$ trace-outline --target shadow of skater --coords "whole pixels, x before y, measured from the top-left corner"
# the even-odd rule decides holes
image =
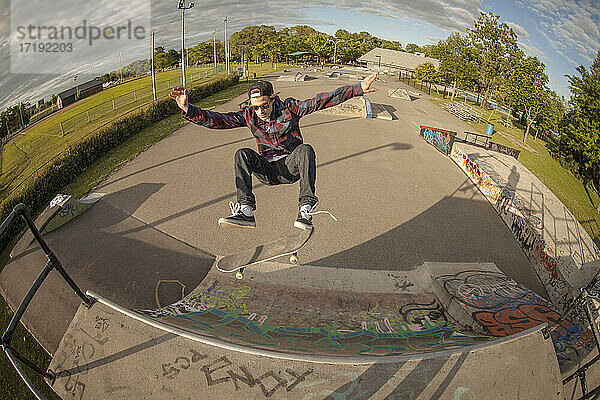
[[[518,171],[517,170],[516,166],[513,166],[509,175],[506,187],[507,192],[511,195],[511,197],[515,198],[516,194],[517,186],[520,179],[520,175]]]

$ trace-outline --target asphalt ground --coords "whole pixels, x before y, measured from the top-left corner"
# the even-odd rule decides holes
[[[411,271],[425,262],[493,262],[508,276],[544,296],[544,291],[517,242],[489,203],[454,163],[419,137],[419,125],[423,124],[461,132],[470,129],[468,125],[429,102],[426,95],[411,102],[387,97],[388,89],[407,86],[388,76],[381,76],[388,82],[376,81],[373,87],[379,91],[368,95],[372,102],[386,105],[396,119],[391,121],[318,113],[304,117],[300,124],[305,143],[312,144],[317,154],[317,192],[320,209],[328,210],[338,218],[338,223],[323,215],[315,216],[315,235],[299,254],[301,263],[332,268]],[[108,194],[100,202],[71,222],[45,237],[67,270],[80,285],[129,308],[152,308],[178,299],[202,281],[216,256],[230,254],[294,233],[293,223],[297,215],[298,184],[266,186],[255,183],[257,230],[235,230],[218,227],[217,219],[230,214],[228,203],[235,200],[233,158],[236,150],[243,147],[257,148],[248,128],[213,130],[188,124],[121,167],[94,190]],[[80,303],[53,271],[32,303],[23,322],[52,354]],[[39,250],[33,247],[9,262],[0,276],[1,293],[13,308],[18,304],[46,261]],[[357,81],[324,78],[321,72],[308,71],[314,79],[303,82],[273,82],[281,98],[292,97],[304,99]],[[235,111],[245,96],[241,96],[217,108],[221,112]]]

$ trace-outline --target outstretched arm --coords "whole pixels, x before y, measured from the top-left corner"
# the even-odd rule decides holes
[[[361,82],[356,84],[341,87],[331,92],[318,93],[314,98],[302,101],[296,100],[293,106],[296,114],[301,117],[317,111],[337,105],[353,97],[360,96],[366,93],[374,92],[376,90],[369,87],[378,75],[375,73],[370,75]]]
[[[177,104],[182,111],[182,116],[186,119],[198,125],[214,129],[227,129],[246,126],[246,122],[244,117],[241,112],[221,113],[201,109],[188,102],[187,90],[178,86],[171,92],[170,97],[176,100]]]

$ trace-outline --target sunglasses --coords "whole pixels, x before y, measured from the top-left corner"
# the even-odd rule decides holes
[[[270,101],[261,105],[251,106],[249,107],[253,110],[256,111],[259,109],[261,109],[263,111],[264,111],[268,110],[271,105]]]

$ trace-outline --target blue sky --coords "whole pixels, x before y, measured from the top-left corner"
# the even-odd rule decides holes
[[[194,8],[186,13],[186,33],[191,43],[212,39],[212,29],[216,29],[220,38],[223,34],[223,15],[229,18],[228,33],[232,33],[250,25],[267,24],[279,28],[301,24],[309,25],[320,31],[332,34],[339,28],[352,32],[366,31],[375,36],[404,43],[432,44],[454,32],[464,34],[478,16],[480,11],[497,13],[517,34],[520,47],[529,55],[536,55],[546,66],[551,88],[567,98],[571,95],[564,74],[576,74],[575,68],[579,65],[589,66],[600,48],[600,1],[536,0],[513,0],[499,1],[477,0],[393,0],[378,4],[355,0],[308,0],[301,3],[297,0],[246,0],[242,3],[235,0],[222,0],[218,2],[197,1]],[[96,57],[82,58],[78,64],[68,63],[63,71],[53,74],[23,74],[10,71],[11,32],[11,5],[21,7],[22,1],[0,0],[0,110],[24,100],[33,102],[66,89],[72,85],[75,73],[81,80],[119,68],[118,52],[122,52],[123,66],[137,58],[149,58],[149,47],[145,40],[134,43],[112,43],[113,47],[103,52],[96,46]],[[172,48],[179,47],[180,14],[174,0],[135,0],[145,2],[152,17],[152,29],[157,33],[157,44]],[[115,19],[115,14],[106,11],[109,7],[99,7],[95,14],[103,15],[104,20]],[[70,5],[82,0],[59,0],[69,5],[68,9],[76,9]],[[49,20],[48,11],[40,12],[37,17]],[[108,3],[115,0],[98,0],[91,4]],[[124,19],[129,11],[125,10],[117,17]],[[46,0],[29,0],[27,4],[42,2]],[[72,18],[82,18],[79,14]]]

